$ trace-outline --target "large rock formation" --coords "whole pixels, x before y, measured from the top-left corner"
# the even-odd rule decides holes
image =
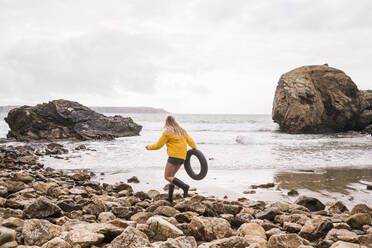
[[[76,102],[64,100],[55,100],[47,103],[37,105],[34,107],[24,106],[11,110],[5,120],[11,129],[8,134],[8,138],[14,138],[18,140],[64,140],[62,139],[77,140],[104,139],[112,139],[116,137],[133,136],[138,135],[143,126],[138,125],[130,118],[126,118],[119,116],[107,117],[92,110]]]
[[[343,71],[323,65],[313,65],[300,67],[282,75],[277,86],[274,98],[272,116],[273,120],[279,124],[282,131],[293,133],[310,133],[333,132],[339,132],[351,130],[362,130],[372,123],[372,94],[366,91],[360,92],[354,82]]]

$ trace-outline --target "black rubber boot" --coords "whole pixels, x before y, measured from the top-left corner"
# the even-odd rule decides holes
[[[168,190],[168,201],[171,203],[173,203],[173,194],[175,185],[174,184],[170,184]]]
[[[185,199],[188,195],[188,191],[190,187],[190,186],[186,184],[179,179],[178,178],[174,178],[173,180],[173,184],[181,188],[184,192],[184,197]]]

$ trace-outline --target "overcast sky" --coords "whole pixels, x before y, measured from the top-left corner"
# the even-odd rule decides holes
[[[274,0],[270,1],[254,0],[120,0],[116,1],[76,0],[0,0],[0,105],[25,104],[32,105],[50,100],[62,98],[76,101],[89,106],[145,106],[160,107],[175,113],[213,113],[270,114],[276,85],[281,74],[303,65],[327,63],[346,72],[361,89],[372,88],[372,0],[326,0],[322,1],[304,0]]]

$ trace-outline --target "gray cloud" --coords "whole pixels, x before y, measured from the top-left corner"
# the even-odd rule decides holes
[[[282,73],[306,64],[319,64],[327,62],[332,66],[342,69],[349,74],[361,89],[372,88],[369,72],[371,65],[372,48],[370,44],[372,37],[372,2],[365,0],[356,0],[351,4],[346,0],[336,0],[315,2],[308,0],[247,1],[243,0],[183,1],[161,0],[157,1],[137,0],[121,1],[117,0],[105,1],[90,0],[58,1],[26,0],[10,1],[0,0],[0,59],[0,104],[32,104],[55,98],[69,98],[90,105],[115,105],[146,105],[162,107],[174,112],[270,113],[272,100],[277,81]],[[209,104],[200,107],[204,100]],[[191,99],[184,102],[176,99]]]

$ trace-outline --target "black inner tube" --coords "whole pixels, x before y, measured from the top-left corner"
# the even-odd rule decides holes
[[[202,153],[202,152],[196,149],[190,149],[187,153],[186,159],[184,165],[185,169],[187,173],[192,179],[199,180],[203,179],[207,174],[208,170],[208,166],[207,161],[205,157]],[[199,173],[197,175],[195,172],[192,168],[191,166],[190,159],[192,155],[195,155],[198,159],[199,160],[201,169]]]

